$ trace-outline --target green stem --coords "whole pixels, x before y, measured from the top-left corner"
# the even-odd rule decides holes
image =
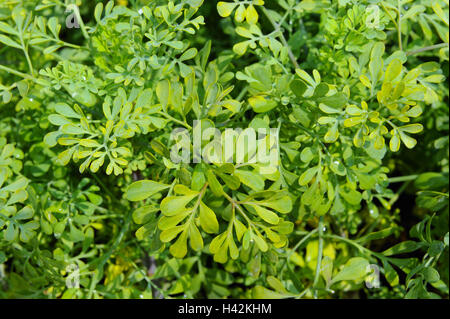
[[[324,225],[323,220],[323,216],[321,216],[319,220],[318,230],[319,238],[319,243],[317,261],[316,267],[314,280],[313,283],[313,287],[316,288],[319,281],[320,275],[321,265],[323,254],[323,227]],[[317,297],[317,291],[314,292],[315,298]]]
[[[298,123],[292,122],[290,122],[290,123],[299,128],[309,135],[312,138],[317,140],[317,141],[323,149],[327,154],[329,156],[331,156],[331,154],[326,146],[314,132],[312,132]]]
[[[247,215],[238,202],[237,202],[224,191],[223,190],[223,194],[226,199],[231,203],[233,208],[237,208],[237,209],[247,222],[249,226],[253,226],[256,225],[256,224],[252,222],[252,221]]]
[[[18,71],[5,66],[0,64],[0,70],[3,70],[7,72],[21,77],[25,79],[34,80],[36,80],[31,76],[29,75]]]
[[[140,272],[144,279],[150,286],[154,288],[165,298],[165,291],[163,290],[150,279],[144,270],[143,270],[131,259],[127,256],[121,253],[118,254],[124,259],[128,261],[136,270]]]
[[[366,248],[352,240],[351,239],[336,235],[330,234],[332,235],[325,235],[322,237],[327,238],[342,241],[356,248],[363,254],[379,258],[381,260],[386,259],[386,258],[383,254],[371,251],[370,249]]]
[[[83,36],[88,40],[90,39],[89,34],[88,34],[85,26],[81,16],[77,5],[72,4],[67,6],[67,9],[72,10],[74,13],[82,31]]]
[[[86,299],[91,299],[96,285],[100,280],[102,278],[99,278],[101,271],[103,274],[103,269],[106,263],[111,256],[121,243],[131,223],[131,218],[132,214],[130,212],[127,216],[124,224],[118,235],[108,251],[102,256],[98,264],[97,268],[97,272],[95,272],[93,277],[91,281],[89,292]]]
[[[286,259],[281,269],[282,270],[284,270],[285,267],[290,261],[291,256],[310,238],[319,231],[317,230],[319,229],[314,229],[314,230],[310,232],[306,235],[291,249],[287,255]]]
[[[382,7],[387,14],[390,18],[394,24],[397,29],[398,27],[396,20],[394,18],[387,9],[384,4],[382,0],[381,5]]]
[[[399,0],[397,1],[398,9],[398,39],[400,51],[403,51],[402,39],[401,30],[401,0]]]
[[[389,202],[389,206],[392,207],[393,204],[398,200],[400,196],[406,188],[407,188],[411,181],[408,181],[404,183],[397,192],[391,199]]]
[[[248,86],[245,86],[241,91],[237,97],[236,99],[237,101],[241,101],[245,96],[248,90]]]
[[[112,193],[99,178],[95,173],[91,173],[91,174],[97,182],[98,183],[99,183],[102,188],[103,188],[106,193],[112,197],[110,198],[115,198],[115,197]]]
[[[405,53],[407,54],[405,55],[409,56],[424,52],[433,50],[447,47],[450,45],[447,43],[441,43],[439,44],[438,44],[421,48],[416,50],[413,50]]]
[[[276,23],[275,22],[272,18],[268,12],[266,8],[262,7],[262,9],[264,13],[278,34],[281,41],[284,47],[287,48],[289,57],[295,68],[296,69],[300,68],[300,67],[289,45],[280,28],[280,25]]]
[[[162,112],[159,112],[157,113],[171,120],[172,121],[181,125],[188,129],[192,129],[192,127],[188,124],[181,121],[173,117],[166,113]]]
[[[280,117],[279,120],[278,118],[279,124],[277,128],[277,133],[276,137],[277,141],[276,140],[278,159],[278,164],[279,164],[278,168],[280,173],[280,177],[282,185],[284,188],[288,187],[288,185],[284,177],[284,169],[281,158],[280,139],[280,133],[281,125],[283,121]]]
[[[390,183],[394,183],[410,181],[417,179],[419,175],[409,175],[407,176],[402,176],[389,178],[388,181]]]
[[[21,30],[19,30],[19,37],[22,48],[22,50],[24,53],[29,69],[32,76],[34,77],[34,69],[30,58],[29,55],[27,46],[25,44],[23,37],[23,31]]]
[[[342,241],[356,248],[362,253],[367,252],[371,254],[372,252],[366,248],[357,243],[350,239],[341,236],[330,234],[332,235],[324,235],[324,238],[334,239],[337,240]]]
[[[7,72],[18,76],[23,78],[34,82],[40,85],[41,85],[45,86],[46,84],[42,79],[36,78],[35,78],[32,76],[10,68],[0,64],[0,70],[6,71]]]
[[[24,53],[28,64],[28,66],[30,70],[32,76],[34,77],[34,70],[31,60],[29,56],[28,51],[25,47],[22,41],[23,49]]]

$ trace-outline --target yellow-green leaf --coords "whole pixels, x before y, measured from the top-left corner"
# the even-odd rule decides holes
[[[384,81],[386,82],[390,82],[396,79],[400,74],[402,70],[402,64],[400,60],[399,59],[395,59],[391,61],[387,68],[385,73],[385,77]]]
[[[260,217],[265,221],[268,223],[275,225],[277,225],[278,224],[280,220],[277,214],[269,210],[257,205],[252,206],[254,207],[259,217]]]
[[[170,187],[170,185],[164,184],[149,180],[141,180],[143,181],[138,181],[130,185],[126,193],[126,198],[131,201],[140,201],[145,199],[161,191]]]
[[[249,24],[256,24],[258,21],[258,14],[254,6],[252,4],[248,6],[246,10],[246,19]]]
[[[389,144],[390,148],[391,151],[396,152],[399,150],[400,146],[400,138],[398,134],[394,134],[391,139]]]
[[[367,260],[361,257],[354,257],[349,260],[345,265],[343,269],[333,278],[331,284],[341,281],[346,281],[350,280],[352,281],[361,279],[368,273],[369,263]]]
[[[216,215],[215,214],[212,209],[211,209],[206,205],[202,202],[201,201],[199,214],[200,224],[203,230],[207,233],[217,233],[219,230],[219,226]]]
[[[226,17],[230,16],[230,15],[236,6],[238,4],[234,3],[229,3],[221,1],[217,4],[217,8],[218,12],[221,17]]]

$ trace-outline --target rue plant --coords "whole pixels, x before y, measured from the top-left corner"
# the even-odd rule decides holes
[[[14,0],[0,3],[0,298],[364,298],[449,298],[449,134],[448,78],[449,64],[448,0],[319,0],[250,0],[246,1],[160,0],[98,1],[76,0]],[[242,154],[223,161],[210,161],[227,129],[275,130],[277,139],[265,134]],[[179,128],[201,138],[183,146],[203,160],[176,162],[171,155],[177,144],[172,132]],[[273,149],[277,154],[275,171],[255,159],[260,149]],[[238,132],[232,144],[250,137]],[[207,151],[196,155],[196,143]]]

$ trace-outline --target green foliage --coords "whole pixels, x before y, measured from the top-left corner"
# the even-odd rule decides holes
[[[448,44],[448,0],[415,0],[263,1],[141,0],[95,1],[19,0],[0,3],[0,298],[351,298],[448,298],[449,169]],[[259,138],[256,146],[243,154],[244,164],[207,148],[224,137],[223,130],[275,128],[277,143],[267,135]],[[200,137],[200,145],[206,148],[201,162],[179,163],[170,155],[175,143],[171,132],[181,127],[191,134],[219,128],[220,136]],[[253,159],[264,145],[277,148],[276,170]],[[69,26],[68,14],[72,14],[78,27]],[[195,153],[196,142],[187,141],[187,148]],[[235,141],[246,140],[243,133]]]

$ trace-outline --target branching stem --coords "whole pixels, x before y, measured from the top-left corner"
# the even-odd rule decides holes
[[[286,39],[283,34],[279,24],[276,23],[272,18],[268,12],[266,8],[262,7],[262,9],[264,13],[270,22],[273,26],[281,41],[283,45],[287,48],[289,57],[295,68],[296,69],[300,68],[300,67],[288,43]]]

